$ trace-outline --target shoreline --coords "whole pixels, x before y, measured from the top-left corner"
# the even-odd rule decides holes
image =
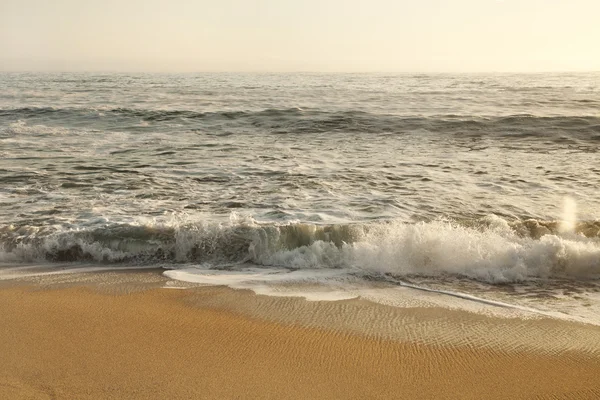
[[[397,309],[359,300],[332,302],[310,302],[303,299],[260,296],[247,291],[216,287],[169,290],[162,288],[166,279],[154,271],[72,275],[66,282],[14,281],[0,285],[0,354],[4,355],[0,368],[0,398],[398,398],[505,398],[596,398],[600,396],[600,343],[594,341],[600,334],[599,327],[553,320],[508,320],[443,309]],[[550,339],[565,334],[566,341]],[[566,346],[569,341],[580,342],[578,346]],[[521,336],[506,340],[519,331]]]
[[[441,305],[441,301],[431,302],[404,300],[389,304],[360,296],[338,300],[307,300],[300,295],[277,294],[270,290],[268,294],[248,288],[239,288],[216,284],[211,285],[175,280],[164,274],[165,269],[153,266],[125,268],[107,268],[92,266],[73,269],[69,266],[65,271],[42,268],[18,278],[0,280],[0,288],[18,286],[45,289],[84,287],[103,293],[118,295],[153,289],[183,289],[186,293],[182,300],[192,306],[236,313],[244,317],[250,317],[281,323],[340,331],[374,338],[433,344],[439,343],[485,347],[491,344],[549,353],[566,350],[573,350],[600,355],[600,344],[595,342],[593,335],[600,334],[600,326],[594,323],[560,318],[537,312],[500,313],[473,307],[465,307],[469,302],[459,305]],[[491,339],[482,334],[484,329],[494,330],[498,325],[504,329],[495,332]],[[401,287],[408,290],[408,296],[421,294],[421,290]],[[434,329],[441,321],[448,329],[441,330]],[[445,335],[444,330],[458,332],[462,335]],[[432,292],[443,299],[446,293]],[[397,293],[396,296],[406,296],[407,293]]]

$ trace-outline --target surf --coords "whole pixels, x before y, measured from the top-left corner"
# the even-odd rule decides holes
[[[496,284],[524,281],[535,278],[567,277],[580,280],[595,279],[600,276],[600,238],[597,221],[573,223],[567,232],[560,221],[533,221],[512,222],[493,215],[482,219],[460,222],[442,219],[427,222],[409,223],[395,220],[366,223],[321,225],[306,223],[262,223],[249,218],[221,223],[202,222],[167,225],[108,224],[102,227],[67,230],[25,226],[5,226],[0,229],[0,261],[17,263],[32,262],[91,262],[107,264],[151,264],[166,263],[177,269],[177,264],[194,263],[218,267],[232,263],[251,263],[260,267],[278,267],[299,269],[350,268],[374,274],[437,276],[452,275]]]

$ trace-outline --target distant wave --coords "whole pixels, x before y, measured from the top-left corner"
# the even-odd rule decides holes
[[[561,139],[572,137],[582,140],[600,141],[600,117],[592,116],[568,116],[542,117],[527,114],[489,117],[456,115],[443,115],[432,117],[410,116],[398,116],[386,114],[377,114],[360,111],[326,111],[315,109],[290,108],[286,109],[269,109],[258,111],[238,111],[202,112],[183,110],[154,110],[127,108],[102,109],[86,108],[58,108],[46,107],[40,108],[24,107],[26,108],[0,109],[0,118],[16,121],[31,118],[47,121],[76,122],[80,123],[93,119],[94,124],[104,120],[114,126],[139,126],[140,120],[149,126],[169,122],[177,122],[192,129],[217,124],[222,128],[249,127],[271,133],[312,133],[335,132],[360,133],[399,133],[421,131],[451,134],[468,137],[490,137],[549,138]]]
[[[282,267],[298,269],[349,268],[375,274],[438,276],[454,275],[491,283],[515,282],[534,278],[567,277],[575,279],[600,279],[600,221],[580,222],[574,232],[561,234],[558,222],[529,220],[510,223],[494,215],[478,220],[463,222],[438,221],[410,224],[393,221],[363,224],[316,225],[299,223],[281,224],[260,224],[251,220],[227,224],[191,224],[179,226],[141,225],[112,225],[94,229],[63,231],[48,227],[20,226],[5,226],[0,228],[0,261],[13,263],[36,262],[76,262],[166,264],[175,269],[178,264],[193,263],[224,267],[233,263],[248,262],[264,267]]]

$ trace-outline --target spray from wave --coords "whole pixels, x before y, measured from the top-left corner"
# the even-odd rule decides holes
[[[577,212],[577,208],[575,200],[570,197],[564,197],[563,215],[563,219],[560,225],[560,231],[564,234],[570,234],[574,233],[576,226],[577,218],[576,214]]]

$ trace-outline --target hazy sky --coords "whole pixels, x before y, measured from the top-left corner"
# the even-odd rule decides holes
[[[249,71],[356,71],[441,72],[470,71],[547,71],[600,70],[600,0],[244,0],[0,0],[0,70]]]

